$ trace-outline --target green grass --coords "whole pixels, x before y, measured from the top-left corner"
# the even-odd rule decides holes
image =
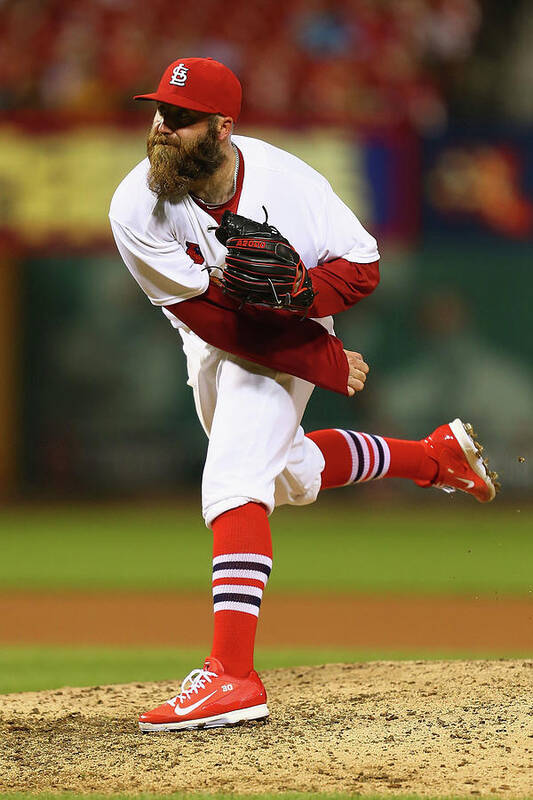
[[[360,507],[354,492],[352,505],[339,506],[329,501],[302,508],[281,508],[272,517],[275,562],[269,591],[350,591],[359,592],[524,594],[533,592],[533,527],[530,509],[479,506],[466,497],[435,498],[435,502],[422,508],[402,509]],[[188,590],[205,589],[210,583],[211,535],[204,526],[198,511],[187,506],[139,507],[133,506],[112,506],[4,509],[0,519],[0,588],[160,589]]]
[[[59,688],[65,686],[91,686],[104,684],[172,680],[178,682],[192,669],[201,666],[206,654],[205,650],[166,648],[130,648],[42,646],[7,646],[0,649],[0,694],[24,691],[35,691]],[[413,650],[408,652],[393,650],[311,649],[272,650],[258,648],[255,659],[256,669],[261,670],[286,667],[339,662],[349,663],[380,660],[415,660],[460,658],[493,659],[499,655],[506,658],[519,657],[528,657],[527,652],[474,654],[463,652]]]

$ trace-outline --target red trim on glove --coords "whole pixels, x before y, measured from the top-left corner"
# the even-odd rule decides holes
[[[303,321],[292,312],[259,308],[247,304],[241,310],[238,303],[225,295],[220,287],[211,282],[204,294],[165,308],[183,322],[205,341],[214,346],[255,363],[299,377],[323,388],[347,395],[348,365],[341,340],[331,335],[318,323],[308,319]]]
[[[339,258],[313,268],[309,272],[313,288],[317,294],[307,316],[320,318],[335,314],[348,309],[373,291],[379,283],[379,261],[366,264],[355,263]]]

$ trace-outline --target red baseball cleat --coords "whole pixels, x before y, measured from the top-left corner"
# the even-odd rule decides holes
[[[224,668],[218,660],[211,657],[205,661],[203,669],[193,670],[182,682],[180,693],[151,711],[140,715],[139,720],[140,730],[144,732],[219,727],[236,724],[243,721],[267,718],[269,713],[266,703],[266,691],[257,673],[253,671],[244,678],[235,677],[224,673]]]
[[[476,435],[471,425],[457,418],[452,422],[439,427],[422,441],[426,448],[426,453],[438,463],[439,469],[436,478],[432,481],[414,481],[422,487],[432,486],[449,491],[461,490],[472,495],[481,503],[492,501],[500,487],[497,473],[488,470],[487,460],[482,458],[483,447],[476,440]]]

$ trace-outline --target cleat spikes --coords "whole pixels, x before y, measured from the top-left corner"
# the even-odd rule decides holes
[[[414,481],[421,486],[431,485],[449,491],[458,490],[473,495],[478,502],[486,503],[492,501],[500,488],[497,473],[490,471],[488,459],[484,455],[484,448],[477,440],[477,436],[472,424],[463,422],[458,418],[449,423],[441,426],[423,440],[428,453],[439,465],[438,474],[432,482]]]
[[[501,484],[499,480],[499,476],[497,472],[493,471],[488,471],[488,473],[489,477],[493,484],[496,492],[499,492],[501,489]]]
[[[470,438],[471,438],[476,449],[480,448],[483,449],[483,447],[477,440],[478,436],[471,423],[464,423],[463,425],[464,429]]]
[[[499,477],[498,473],[489,469],[489,460],[481,455],[485,448],[477,440],[477,435],[474,430],[472,425],[469,423],[464,423],[464,428],[467,434],[472,440],[477,453],[485,469],[486,474],[492,483],[496,492],[499,492],[501,488],[501,484],[498,479]]]

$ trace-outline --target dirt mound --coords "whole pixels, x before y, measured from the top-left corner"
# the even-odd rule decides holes
[[[235,728],[140,735],[135,715],[176,693],[177,683],[129,684],[2,696],[0,720],[0,791],[158,792],[191,791],[237,793],[285,791],[453,795],[494,795],[526,798],[533,785],[533,661],[440,662],[377,662],[345,665],[339,664],[270,671],[262,675],[269,694],[270,721]]]

